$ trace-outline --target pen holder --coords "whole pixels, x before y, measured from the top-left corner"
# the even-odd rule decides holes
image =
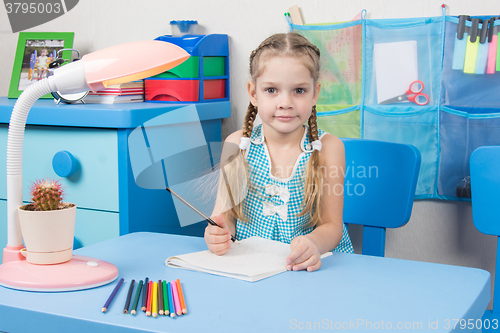
[[[198,22],[194,20],[181,20],[179,21],[170,21],[172,36],[175,37],[179,37],[184,35],[189,34],[193,35],[197,33]]]
[[[68,261],[72,258],[73,243],[76,214],[76,205],[70,203],[70,207],[51,211],[33,211],[24,209],[30,205],[21,206],[18,210],[21,230],[26,248],[22,249],[20,253],[24,256],[29,263],[36,264],[53,264],[62,263]]]

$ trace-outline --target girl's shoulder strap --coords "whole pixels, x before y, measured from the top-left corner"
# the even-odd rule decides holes
[[[252,133],[250,138],[252,143],[258,145],[262,144],[264,141],[264,136],[263,131],[262,124],[259,124],[253,128]]]

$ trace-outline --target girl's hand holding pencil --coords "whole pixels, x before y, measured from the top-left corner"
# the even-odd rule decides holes
[[[227,224],[223,215],[215,215],[215,221],[218,226],[214,226],[210,224],[206,227],[204,237],[207,245],[210,250],[214,253],[218,255],[222,255],[226,253],[230,248],[233,242],[231,240],[231,232]]]
[[[292,252],[286,259],[287,265],[287,270],[293,270],[295,271],[308,269],[306,270],[310,272],[318,270],[321,266],[321,254],[317,246],[311,238],[306,235],[304,236],[299,236],[293,239],[290,245]]]

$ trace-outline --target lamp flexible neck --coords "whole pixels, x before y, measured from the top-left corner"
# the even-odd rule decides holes
[[[18,214],[17,210],[23,203],[22,164],[22,159],[24,132],[28,114],[33,104],[42,96],[56,90],[51,76],[49,78],[36,82],[29,86],[21,95],[15,104],[11,115],[8,133],[7,148],[7,240],[8,246],[19,246],[23,244]]]

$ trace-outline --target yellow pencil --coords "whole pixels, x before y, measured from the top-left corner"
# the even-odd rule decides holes
[[[156,282],[153,283],[152,300],[152,316],[155,317],[157,316],[157,308],[158,302],[157,304],[158,292],[158,283]]]

